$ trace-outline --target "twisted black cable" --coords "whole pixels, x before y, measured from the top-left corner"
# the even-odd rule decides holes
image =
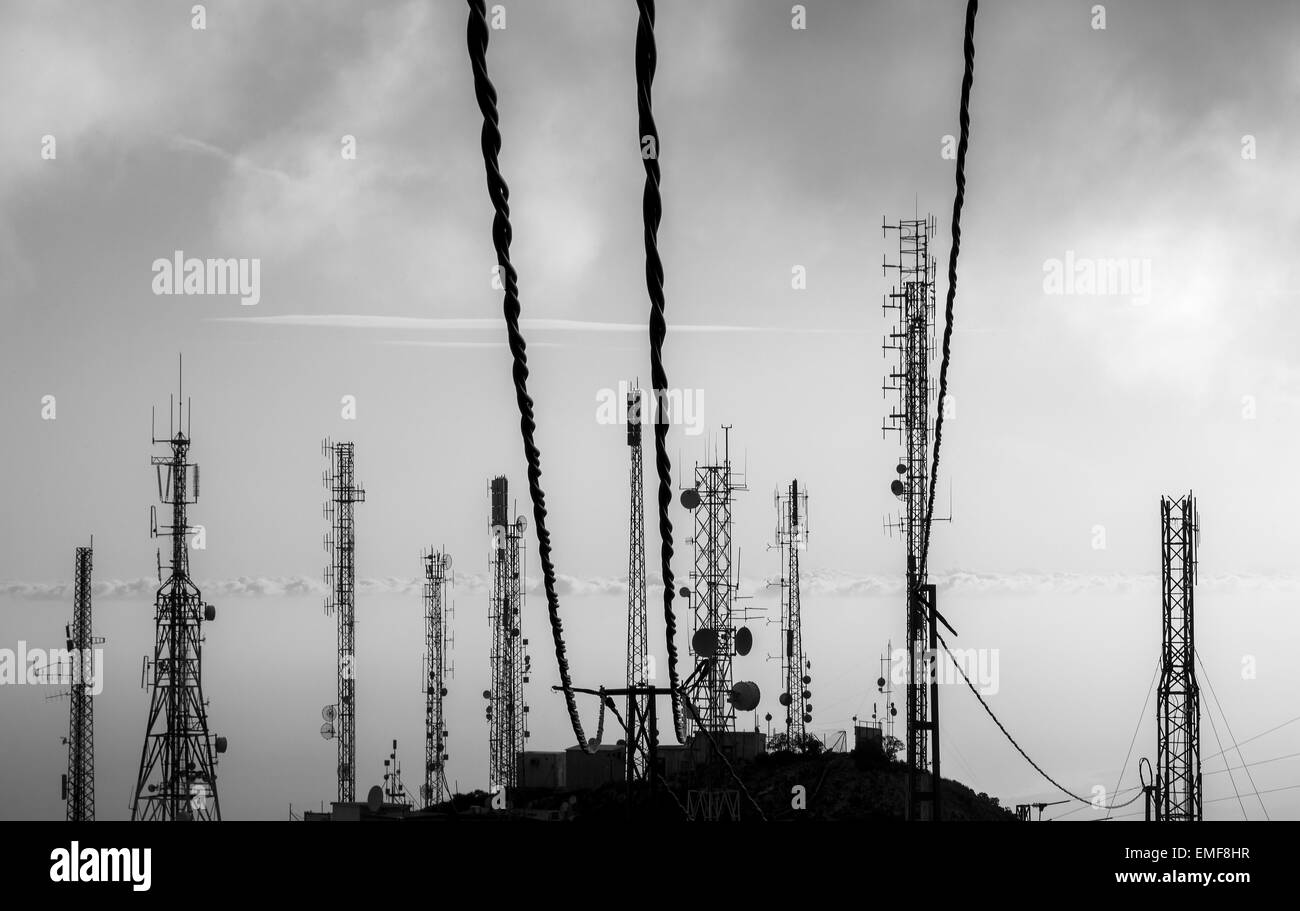
[[[927,566],[942,435],[944,402],[947,392],[947,380],[951,351],[958,260],[961,236],[960,221],[965,196],[965,164],[969,134],[969,101],[973,81],[974,59],[974,27],[979,0],[968,0],[966,13],[964,47],[965,68],[961,89],[959,116],[960,135],[957,153],[955,181],[956,185],[951,228],[952,239],[949,262],[941,367],[928,502],[925,519],[921,574],[924,579]]]
[[[673,608],[675,582],[671,564],[673,556],[673,527],[669,512],[672,498],[671,483],[671,462],[666,448],[667,422],[667,379],[662,357],[662,347],[666,335],[665,304],[662,263],[657,248],[657,233],[662,213],[660,191],[659,138],[652,111],[652,86],[657,57],[654,35],[655,0],[638,0],[639,18],[635,49],[639,137],[646,176],[643,194],[643,209],[646,283],[651,305],[649,320],[651,376],[656,408],[654,431],[656,460],[666,642],[674,733],[679,743],[685,740],[681,711],[677,663],[676,624]]]
[[[579,717],[570,676],[555,584],[556,576],[552,561],[550,536],[546,524],[545,496],[540,483],[540,451],[534,440],[536,426],[532,400],[527,390],[528,372],[525,341],[519,327],[521,307],[518,295],[517,274],[510,261],[509,252],[512,231],[509,219],[508,187],[498,167],[501,138],[495,90],[488,76],[486,55],[489,36],[484,0],[468,0],[467,44],[473,71],[475,95],[484,120],[481,141],[489,194],[494,207],[493,238],[505,290],[503,307],[513,364],[513,375],[528,473],[529,487],[554,647],[571,724],[579,746],[588,748]]]

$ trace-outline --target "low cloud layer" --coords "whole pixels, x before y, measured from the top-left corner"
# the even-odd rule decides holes
[[[1037,572],[987,573],[959,570],[935,575],[934,580],[940,591],[975,594],[1084,594],[1121,594],[1159,590],[1160,579],[1156,574],[1117,573],[1099,574]],[[832,570],[805,571],[802,578],[803,596],[862,598],[896,596],[903,591],[903,580],[896,576],[867,576]],[[198,580],[197,585],[208,599],[239,597],[266,597],[328,594],[322,580],[300,576]],[[1226,574],[1201,577],[1197,587],[1212,591],[1300,592],[1300,577],[1286,575]],[[581,578],[561,574],[557,576],[557,592],[561,597],[620,596],[627,594],[626,578],[598,577]],[[72,601],[73,587],[70,582],[49,583],[0,581],[0,598],[27,601]],[[153,599],[158,583],[149,577],[131,580],[106,580],[93,582],[94,599]],[[422,593],[423,578],[380,577],[359,579],[356,586],[358,595]],[[738,593],[774,599],[780,590],[777,581],[766,579],[743,579]],[[473,574],[456,576],[456,592],[487,592],[488,577]],[[529,595],[542,593],[541,577],[528,577],[524,588]],[[651,581],[650,594],[654,598],[657,586]]]

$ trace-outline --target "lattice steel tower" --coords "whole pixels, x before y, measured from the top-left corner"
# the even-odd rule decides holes
[[[800,488],[797,480],[792,480],[785,494],[777,493],[775,498],[778,517],[776,541],[780,553],[783,574],[780,580],[781,615],[780,626],[782,647],[781,654],[783,689],[778,701],[785,708],[786,718],[784,747],[788,750],[802,750],[807,742],[807,725],[812,722],[810,662],[805,657],[802,640],[799,553],[806,548],[808,531],[808,495]]]
[[[156,508],[152,508],[152,536],[171,538],[171,552],[166,581],[159,552],[155,650],[151,660],[146,659],[146,670],[152,672],[150,709],[132,810],[132,820],[217,821],[221,818],[216,776],[217,754],[225,751],[225,738],[210,735],[202,686],[202,622],[215,620],[215,608],[203,601],[199,590],[190,579],[187,538],[198,530],[188,525],[187,506],[198,501],[199,467],[186,461],[192,441],[188,425],[190,410],[181,390],[169,411],[176,421],[168,439],[152,439],[171,448],[169,455],[153,457],[161,503],[171,506],[171,525],[158,525]]]
[[[897,225],[882,225],[885,232],[896,230],[899,238],[898,262],[884,264],[884,270],[897,269],[898,281],[885,298],[883,309],[896,311],[896,324],[882,347],[895,352],[897,359],[882,388],[897,393],[897,405],[889,413],[882,430],[897,432],[904,448],[891,489],[905,507],[897,523],[906,545],[906,643],[908,659],[906,694],[907,734],[906,750],[909,785],[908,819],[932,818],[933,778],[937,778],[937,705],[931,706],[926,694],[933,663],[930,609],[926,602],[927,586],[924,546],[929,467],[927,458],[930,435],[930,362],[934,354],[935,262],[928,249],[928,240],[934,236],[935,222],[931,219],[900,220]],[[937,687],[930,687],[930,696],[937,698]]]
[[[1193,594],[1197,575],[1197,552],[1200,534],[1199,516],[1192,492],[1181,498],[1161,497],[1162,557],[1162,656],[1157,706],[1157,820],[1162,821],[1201,821],[1202,801],[1199,724],[1200,720],[1199,691],[1194,669],[1195,651]]]
[[[527,521],[520,515],[512,523],[508,519],[508,486],[506,477],[495,477],[490,484],[491,505],[490,606],[489,618],[492,631],[491,669],[492,685],[484,694],[489,703],[485,713],[489,726],[490,792],[517,787],[518,758],[528,737],[527,722],[528,707],[524,700],[524,684],[528,682],[531,660],[526,650],[528,642],[522,635],[524,544]]]
[[[325,550],[331,555],[331,563],[325,568],[325,583],[332,590],[324,605],[326,615],[335,614],[337,618],[337,702],[332,711],[326,706],[327,725],[321,733],[337,739],[337,756],[338,802],[355,803],[356,761],[355,579],[355,537],[354,506],[365,501],[365,491],[356,480],[354,443],[325,440],[321,450],[330,463],[322,479],[328,495],[322,512],[331,526],[324,539]],[[329,726],[336,719],[336,727]]]
[[[454,674],[450,653],[452,643],[450,631],[453,609],[446,598],[451,576],[452,557],[444,552],[430,552],[424,556],[425,583],[423,590],[425,614],[425,670],[423,683],[426,701],[425,773],[421,796],[426,807],[450,800],[452,796],[446,777],[446,763],[449,759],[443,700],[448,694],[446,680]]]
[[[627,444],[630,450],[630,485],[627,642],[626,649],[626,683],[628,687],[643,687],[649,685],[647,612],[646,607],[646,578],[644,520],[642,425],[642,392],[638,387],[628,392]],[[629,742],[634,769],[639,778],[645,773],[645,755]],[[645,695],[637,697],[637,713],[642,715],[651,696]]]
[[[93,721],[93,686],[98,683],[93,676],[100,671],[95,662],[94,647],[105,640],[93,636],[91,585],[93,558],[93,547],[77,547],[75,553],[74,605],[72,622],[66,627],[67,647],[71,657],[69,734],[66,740],[68,748],[67,771],[63,778],[63,797],[66,802],[66,820],[71,821],[95,821]]]
[[[736,583],[733,564],[732,507],[735,492],[747,489],[742,477],[733,473],[729,457],[729,425],[724,425],[723,458],[719,464],[695,466],[695,485],[682,492],[682,504],[694,511],[694,561],[690,576],[693,582],[694,630],[690,649],[697,658],[711,658],[707,669],[699,678],[697,705],[702,726],[710,732],[734,731],[735,710],[731,703],[735,633],[733,611]]]

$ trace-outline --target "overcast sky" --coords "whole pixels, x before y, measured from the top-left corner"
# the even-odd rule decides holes
[[[241,668],[261,666],[285,716],[310,720],[333,695],[332,624],[300,596],[321,580],[321,437],[353,440],[368,502],[358,507],[359,669],[382,664],[404,604],[418,626],[420,549],[446,545],[465,584],[457,599],[461,785],[485,782],[486,732],[476,695],[487,670],[485,573],[488,477],[506,473],[525,513],[524,461],[501,313],[462,2],[208,3],[206,29],[194,30],[187,4],[9,2],[0,9],[0,398],[9,491],[0,539],[0,647],[60,643],[75,548],[94,534],[99,617],[134,618],[109,645],[125,734],[117,791],[129,790],[146,713],[137,664],[151,637],[151,588],[149,408],[166,406],[182,351],[203,495],[190,517],[208,530],[192,570],[220,611],[205,658],[214,725],[228,731],[249,701],[219,687]],[[951,492],[955,522],[936,527],[931,565],[946,587],[945,611],[971,647],[1001,648],[1006,721],[1067,761],[1086,753],[1082,778],[1119,764],[1159,650],[1159,495],[1196,489],[1204,523],[1199,629],[1223,633],[1199,645],[1240,739],[1297,715],[1295,672],[1280,667],[1294,638],[1300,489],[1289,481],[1300,441],[1295,252],[1300,232],[1299,8],[1292,3],[1109,2],[1099,30],[1088,2],[999,2],[981,6],[951,382],[956,407],[946,427],[939,508]],[[674,470],[695,461],[725,423],[750,484],[734,509],[749,591],[778,574],[771,490],[797,476],[811,499],[809,629],[829,681],[822,726],[843,731],[868,695],[886,639],[902,640],[901,542],[881,534],[899,445],[881,434],[883,399],[882,220],[933,212],[942,302],[954,184],[943,138],[957,132],[963,2],[807,2],[807,29],[791,29],[790,2],[660,2],[654,107],[661,138],[668,381],[695,401],[702,434],[670,431]],[[600,391],[649,374],[634,70],[635,3],[506,2],[506,28],[492,31],[488,65],[500,97],[503,150],[555,557],[578,683],[617,674],[623,647],[619,579],[626,574],[626,449],[622,429],[596,420]],[[153,294],[154,260],[186,257],[259,259],[261,298]],[[1150,278],[1144,294],[1047,294],[1052,260],[1142,263]],[[48,727],[55,742],[1,746],[5,792],[45,787],[64,708],[35,700],[22,715]],[[951,691],[962,756],[990,771],[1019,762],[966,693]],[[332,752],[309,725],[267,763],[315,761],[303,800],[330,797]],[[236,737],[221,769],[248,789],[222,802],[250,817],[288,801],[239,760]],[[540,674],[531,697],[537,746],[566,746],[562,709]],[[540,593],[526,620],[535,665],[554,675]],[[987,785],[1008,799],[1048,793],[1027,769]],[[360,759],[378,765],[390,733],[361,719]],[[420,732],[417,648],[409,677],[411,768]],[[735,672],[767,681],[765,704],[775,710],[775,661]],[[1279,660],[1243,682],[1241,659],[1272,648]],[[18,802],[0,813],[54,814],[58,805]],[[1300,817],[1296,790],[1269,803]],[[662,654],[662,620],[652,608],[652,646]],[[1103,735],[1069,715],[1087,705]],[[1289,751],[1261,740],[1258,760]],[[674,505],[680,545],[689,516]]]

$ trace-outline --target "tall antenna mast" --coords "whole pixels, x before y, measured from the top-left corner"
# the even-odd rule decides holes
[[[92,689],[97,682],[94,676],[102,671],[95,660],[95,646],[103,643],[104,639],[93,636],[92,623],[91,578],[93,563],[93,538],[91,547],[76,547],[73,619],[66,628],[67,648],[71,656],[70,700],[67,771],[62,780],[63,797],[66,802],[66,820],[79,822],[94,821],[95,817],[93,736],[94,730]]]
[[[365,491],[356,480],[354,442],[333,443],[327,439],[321,446],[329,465],[322,480],[328,493],[323,512],[331,527],[324,540],[325,549],[332,557],[325,571],[325,581],[332,591],[323,604],[326,615],[335,614],[337,618],[337,703],[322,710],[325,723],[320,733],[327,739],[337,738],[337,759],[338,803],[355,803],[356,755],[355,581],[355,537],[354,506],[365,501]]]
[[[723,425],[724,439],[722,459],[718,462],[715,448],[713,464],[695,466],[693,487],[685,489],[681,496],[682,505],[694,512],[694,564],[689,574],[693,584],[694,629],[691,644],[692,655],[707,664],[696,678],[696,694],[701,728],[710,733],[735,731],[735,709],[732,704],[733,660],[736,650],[733,604],[737,582],[732,535],[732,506],[735,492],[748,489],[742,477],[733,474],[729,457],[729,425]]]
[[[905,450],[890,489],[905,505],[897,524],[906,545],[906,628],[908,667],[906,692],[908,793],[907,818],[911,820],[938,820],[936,806],[940,781],[937,712],[938,686],[926,682],[933,680],[933,590],[925,577],[925,528],[929,470],[927,455],[931,431],[929,366],[934,354],[935,264],[927,245],[935,230],[933,219],[916,218],[881,227],[898,232],[898,262],[882,264],[884,271],[897,270],[897,283],[884,299],[883,309],[895,311],[896,322],[882,348],[896,352],[896,360],[882,388],[897,393],[898,400],[881,430],[897,432]]]
[[[522,636],[524,545],[527,521],[521,514],[512,522],[508,521],[508,481],[503,475],[490,481],[491,513],[490,595],[489,616],[492,633],[492,646],[490,656],[492,687],[483,694],[488,701],[486,716],[489,726],[489,791],[514,789],[518,783],[518,758],[529,735],[527,728],[528,707],[525,701],[524,685],[529,679],[531,659],[526,650],[528,640]]]
[[[810,661],[805,656],[802,639],[799,552],[807,547],[808,523],[808,494],[792,479],[786,493],[776,492],[775,501],[778,517],[776,543],[780,552],[783,574],[780,580],[781,611],[780,628],[782,640],[781,657],[783,688],[778,700],[786,712],[785,736],[783,746],[787,751],[804,751],[808,742],[807,725],[812,722]]]
[[[171,554],[165,581],[160,552],[158,559],[159,588],[156,596],[155,647],[152,659],[146,659],[144,671],[151,674],[150,709],[132,810],[132,820],[221,820],[216,780],[217,755],[226,752],[226,738],[211,736],[207,718],[207,703],[202,690],[202,622],[215,620],[215,607],[205,602],[190,577],[187,538],[196,531],[187,522],[187,506],[197,502],[199,491],[199,467],[187,461],[190,439],[180,428],[188,411],[182,399],[170,439],[152,441],[170,447],[169,455],[150,457],[156,471],[160,502],[172,506],[171,525],[159,525],[155,508],[151,523],[152,536],[171,538]]]
[[[1197,578],[1197,551],[1200,535],[1199,513],[1191,491],[1185,497],[1161,497],[1162,557],[1162,657],[1157,699],[1157,821],[1202,821],[1202,799],[1199,725],[1200,719],[1199,687],[1195,676],[1194,589]]]
[[[645,687],[650,683],[648,663],[649,651],[646,600],[646,560],[645,556],[642,427],[642,392],[638,385],[629,391],[627,399],[627,442],[630,452],[628,566],[628,594],[626,660],[626,684],[628,688]],[[646,754],[630,741],[627,746],[632,767],[638,779],[645,774]],[[629,710],[643,716],[654,696],[644,693],[636,697],[637,705]]]
[[[452,795],[446,778],[446,764],[449,758],[444,712],[444,699],[448,694],[446,679],[455,673],[450,660],[451,639],[449,630],[453,609],[446,597],[451,578],[452,556],[444,551],[427,553],[424,557],[425,669],[423,684],[426,700],[425,774],[421,794],[426,808],[451,799]]]

